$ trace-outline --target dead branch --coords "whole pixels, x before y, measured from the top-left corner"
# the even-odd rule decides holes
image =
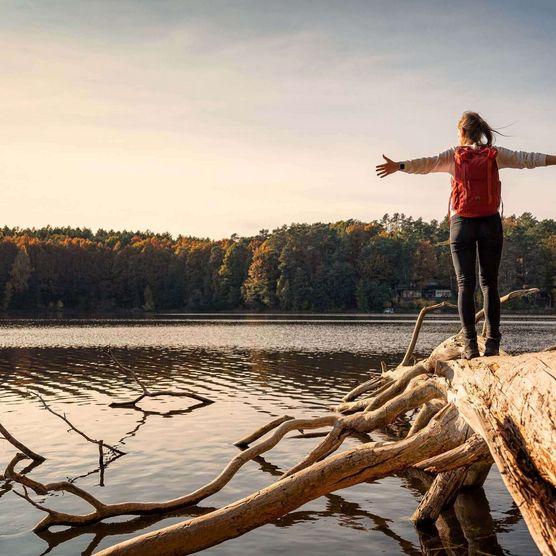
[[[399,366],[408,366],[416,345],[417,341],[425,316],[429,313],[442,308],[448,307],[457,309],[457,305],[445,301],[440,303],[422,308],[418,316],[414,329],[411,340],[403,359]]]
[[[33,451],[17,439],[0,423],[0,432],[5,439],[11,444],[31,459],[37,462],[43,462],[47,459],[45,457]]]
[[[274,420],[270,422],[256,430],[252,433],[245,437],[235,442],[234,445],[238,447],[246,447],[280,425],[285,422],[293,419],[294,418],[286,415]]]
[[[503,304],[512,299],[524,297],[536,294],[540,292],[539,288],[531,288],[529,289],[515,290],[505,295],[500,298],[500,303]],[[480,322],[484,317],[484,308],[476,312],[475,321],[476,323]]]
[[[119,455],[123,455],[126,453],[112,445],[108,444],[102,440],[98,440],[94,439],[79,429],[72,423],[69,420],[65,414],[61,414],[52,409],[42,397],[39,394],[35,393],[33,395],[37,397],[40,401],[45,409],[65,422],[70,428],[72,430],[89,442],[97,445],[102,452],[102,448],[105,447],[112,452]]]
[[[123,515],[143,515],[177,510],[197,503],[221,490],[233,477],[244,464],[272,448],[291,430],[319,428],[332,425],[336,419],[333,415],[319,418],[313,419],[299,419],[287,421],[281,424],[269,438],[237,455],[230,462],[214,480],[193,492],[189,494],[169,501],[148,503],[127,502],[115,504],[106,504],[97,499],[83,489],[67,481],[43,484],[13,472],[10,478],[30,488],[38,494],[43,494],[49,491],[63,491],[78,497],[89,503],[95,510],[87,514],[77,515],[60,512],[48,509],[48,515],[35,526],[34,531],[40,531],[56,525],[76,526],[87,525],[112,517]]]
[[[346,394],[342,399],[343,402],[348,402],[353,400],[370,389],[375,389],[376,386],[381,383],[383,379],[380,375],[372,378],[365,382],[359,385]]]
[[[111,517],[122,515],[138,515],[178,509],[195,504],[221,490],[245,463],[271,449],[289,432],[296,430],[305,430],[333,426],[333,433],[338,436],[334,441],[330,435],[306,458],[296,466],[296,470],[301,469],[327,456],[338,448],[351,431],[365,433],[390,423],[399,415],[433,398],[446,395],[444,389],[433,379],[422,383],[422,376],[413,380],[414,385],[401,395],[394,398],[383,407],[371,412],[344,417],[331,415],[313,419],[298,419],[286,420],[279,425],[271,436],[234,457],[218,477],[206,485],[187,495],[167,502],[141,503],[128,502],[117,504],[105,504],[69,482],[52,483],[47,486],[14,474],[13,479],[40,493],[46,490],[58,490],[70,493],[88,502],[94,507],[94,511],[83,515],[76,515],[50,510],[48,515],[36,526],[35,530],[40,530],[56,525],[87,525]]]
[[[487,444],[479,434],[473,434],[466,442],[459,446],[438,456],[419,462],[415,467],[433,473],[437,473],[449,471],[464,466],[469,466],[474,463],[481,461],[487,461],[491,464],[492,460]]]
[[[411,367],[407,367],[403,369],[404,372],[397,379],[391,380],[384,376],[384,385],[373,392],[374,396],[369,396],[359,401],[344,403],[340,404],[333,408],[335,411],[346,414],[350,414],[360,411],[369,411],[380,407],[397,395],[405,390],[413,378],[428,373],[428,368],[421,364],[417,364]]]
[[[416,417],[412,423],[410,429],[407,434],[408,437],[412,436],[427,425],[430,421],[446,403],[444,400],[438,399],[432,399],[424,404],[420,407]]]
[[[309,501],[331,492],[365,481],[378,479],[459,444],[462,440],[461,431],[465,426],[452,406],[448,406],[428,427],[413,437],[394,443],[380,443],[361,446],[330,457],[237,502],[203,516],[134,538],[99,552],[97,556],[146,556],[155,553],[159,556],[194,553],[238,536],[297,508]]]
[[[295,467],[296,472],[322,459],[339,448],[344,439],[352,432],[359,433],[366,433],[391,423],[398,416],[434,398],[445,396],[445,389],[440,382],[433,378],[426,380],[419,376],[411,381],[407,391],[395,397],[379,409],[345,417],[332,415],[311,419],[297,419],[285,420],[276,428],[271,436],[234,457],[218,477],[206,485],[187,495],[165,502],[142,503],[128,502],[116,504],[105,504],[82,489],[69,482],[52,483],[45,485],[14,473],[12,478],[39,493],[50,490],[67,492],[81,498],[92,505],[95,510],[87,514],[77,515],[50,510],[47,515],[35,528],[36,532],[55,525],[87,525],[111,517],[122,515],[140,515],[178,509],[195,504],[221,490],[245,463],[273,448],[286,434],[294,430],[306,430],[332,426],[332,431],[318,447],[306,458]],[[268,425],[255,432],[269,429]],[[258,438],[261,434],[253,434]],[[273,424],[280,420],[273,420]],[[287,475],[295,472],[291,470]]]
[[[436,476],[431,486],[428,490],[417,508],[411,517],[412,521],[418,526],[434,523],[444,509],[452,504],[465,478],[467,471],[467,467],[461,467],[454,470],[441,473]]]
[[[0,497],[8,492],[13,490],[13,485],[14,481],[10,478],[5,476],[5,474],[0,475],[0,479],[4,481],[3,485],[0,488]],[[30,459],[28,455],[18,452],[11,460],[8,465],[8,469],[14,468],[21,461],[28,458]],[[36,460],[32,460],[23,470],[22,468],[21,474],[24,475],[30,472],[35,468],[39,466],[43,462]]]
[[[136,406],[140,401],[147,397],[151,398],[167,396],[172,397],[187,397],[201,402],[206,405],[214,403],[213,401],[201,395],[191,391],[183,389],[179,391],[172,390],[150,391],[139,378],[135,372],[130,368],[122,364],[110,349],[109,354],[116,365],[125,372],[131,376],[141,389],[142,393],[134,399],[126,402],[113,402],[109,404],[112,407],[128,408]]]

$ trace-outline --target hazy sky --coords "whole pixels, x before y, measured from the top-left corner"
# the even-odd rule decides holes
[[[0,224],[26,226],[61,225],[150,230],[220,238],[235,233],[247,235],[293,222],[327,222],[351,218],[367,221],[395,211],[437,220],[446,214],[450,178],[445,174],[423,176],[395,175],[380,181],[373,172],[382,152],[397,160],[435,154],[456,143],[456,122],[464,109],[478,110],[493,127],[510,125],[498,143],[510,148],[556,154],[556,2],[514,1],[233,0],[93,0],[0,0]],[[552,167],[533,170],[505,170],[502,174],[505,214],[531,211],[539,218],[556,218],[556,170]]]

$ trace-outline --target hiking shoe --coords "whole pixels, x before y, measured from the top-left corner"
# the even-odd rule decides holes
[[[485,347],[484,356],[498,356],[499,354],[500,342],[500,338],[487,338],[485,343]]]
[[[473,339],[464,339],[464,347],[461,354],[462,358],[468,360],[479,357],[480,355],[478,347],[477,338]]]

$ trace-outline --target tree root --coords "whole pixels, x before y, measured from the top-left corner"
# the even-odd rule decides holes
[[[540,292],[539,288],[531,288],[527,289],[515,290],[505,295],[500,298],[500,303],[503,304],[512,299],[530,296],[530,295],[534,295]],[[485,317],[484,308],[477,312],[475,319],[476,324],[479,322]]]
[[[467,467],[460,467],[456,469],[441,473],[436,476],[431,486],[426,493],[420,504],[411,517],[411,519],[417,526],[421,526],[433,523],[436,521],[443,509],[452,504],[458,492],[464,481],[467,471]]]
[[[365,382],[359,385],[353,389],[341,399],[343,402],[347,402],[351,401],[355,399],[364,393],[368,392],[370,390],[376,390],[384,381],[383,377],[379,376],[372,378]]]
[[[345,488],[361,482],[375,480],[392,474],[422,460],[452,448],[462,442],[466,426],[452,406],[448,405],[426,428],[411,438],[393,442],[364,445],[330,457],[269,486],[262,490],[228,506],[200,517],[134,538],[99,552],[97,556],[147,556],[155,553],[159,556],[194,553],[238,536],[297,508],[311,500],[333,491]]]
[[[440,399],[432,399],[421,406],[418,413],[409,430],[407,436],[410,437],[427,425],[434,416],[447,403]]]
[[[418,364],[411,367],[403,368],[403,374],[396,379],[392,379],[384,377],[383,385],[375,391],[373,396],[370,396],[358,401],[343,403],[334,407],[333,410],[344,414],[350,414],[362,411],[368,411],[380,407],[395,396],[404,391],[412,379],[420,375],[426,374],[429,370],[422,364]]]
[[[421,469],[431,473],[440,473],[456,469],[463,466],[469,466],[474,463],[481,461],[486,461],[490,463],[493,461],[487,444],[479,434],[474,434],[466,440],[466,442],[457,447],[438,456],[422,461],[415,465],[415,468]]]
[[[273,448],[286,434],[294,430],[306,430],[332,426],[332,430],[322,442],[301,462],[286,473],[286,477],[328,456],[339,448],[346,437],[353,433],[367,433],[391,423],[400,415],[434,398],[445,397],[446,388],[439,380],[432,377],[428,379],[418,376],[411,380],[407,390],[376,410],[345,417],[332,415],[311,419],[290,419],[285,417],[275,420],[251,435],[252,438],[258,438],[271,430],[271,426],[276,427],[271,436],[234,457],[221,473],[212,481],[188,495],[164,502],[143,503],[129,502],[114,504],[105,504],[74,484],[66,482],[43,484],[11,471],[11,478],[40,494],[50,491],[64,491],[79,497],[91,505],[94,511],[81,515],[70,514],[43,508],[48,514],[34,529],[38,531],[57,525],[88,525],[110,517],[125,515],[141,515],[179,509],[196,504],[222,489],[245,463]]]
[[[234,445],[238,447],[246,447],[283,423],[289,421],[294,418],[286,415],[278,418],[270,422],[256,430],[249,435],[235,442]]]
[[[413,355],[417,341],[425,316],[429,313],[442,308],[448,307],[457,309],[457,306],[448,302],[442,302],[437,304],[422,308],[418,316],[414,329],[411,340],[403,359],[399,366],[405,366],[409,365],[410,360]]]

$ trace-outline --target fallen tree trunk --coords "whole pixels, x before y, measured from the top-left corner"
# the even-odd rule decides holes
[[[486,358],[478,364],[461,360],[442,365],[439,370],[451,383],[452,400],[466,420],[485,440],[507,488],[520,509],[532,535],[543,554],[552,554],[556,552],[556,351],[534,354],[527,354],[511,358]]]
[[[556,424],[552,405],[556,397],[556,352],[544,352],[513,357],[507,356],[440,362],[437,373],[446,381],[448,405],[424,428],[409,437],[398,442],[371,444],[328,457],[294,473],[263,490],[226,507],[198,518],[143,535],[102,551],[99,556],[145,555],[155,553],[162,556],[189,554],[209,547],[269,522],[311,500],[329,492],[361,482],[390,475],[410,466],[433,468],[442,469],[442,464],[456,470],[477,460],[478,455],[486,456],[483,441],[488,446],[512,495],[521,508],[532,535],[543,554],[554,554],[556,545],[555,483],[556,469],[555,438]],[[463,481],[462,472],[447,471],[438,476],[458,481],[457,488]],[[461,417],[481,436],[482,441],[462,424]],[[451,489],[450,482],[441,481],[443,492]],[[459,461],[457,455],[445,456],[451,450],[460,452]],[[437,508],[431,510],[435,518],[439,515]],[[468,449],[460,449],[468,438]]]

